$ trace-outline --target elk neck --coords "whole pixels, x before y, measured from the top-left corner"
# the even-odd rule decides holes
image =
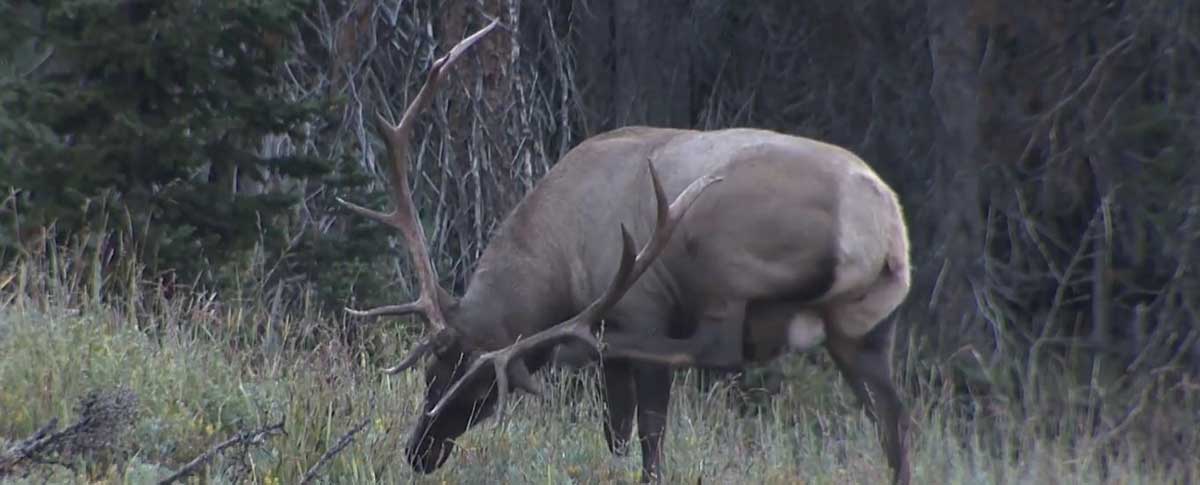
[[[494,350],[515,342],[518,337],[531,335],[569,318],[577,309],[573,308],[569,296],[569,277],[566,270],[545,257],[534,257],[531,251],[496,241],[484,254],[470,280],[466,291],[451,315],[455,325],[473,345],[485,350]],[[544,256],[553,251],[538,252]]]

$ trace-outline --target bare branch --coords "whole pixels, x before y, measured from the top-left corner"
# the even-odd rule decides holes
[[[355,436],[363,430],[372,421],[369,415],[360,423],[339,438],[335,445],[327,450],[316,463],[307,470],[300,483],[302,485],[310,483],[316,478],[321,468],[328,464],[333,458],[351,444],[354,440]]]
[[[281,419],[278,423],[253,430],[240,432],[225,440],[215,445],[185,465],[172,475],[158,482],[158,485],[166,485],[180,480],[194,473],[202,466],[224,450],[236,445],[263,444],[268,437],[284,433],[285,419]]]
[[[58,426],[58,418],[53,418],[45,425],[30,436],[14,444],[7,450],[0,454],[0,477],[11,474],[18,466],[27,461],[39,461],[37,457],[43,454],[43,452],[52,447],[59,438],[62,432],[53,432]]]
[[[77,420],[68,427],[57,431],[58,418],[53,419],[28,438],[18,442],[0,454],[0,477],[10,474],[24,463],[55,464],[70,466],[58,461],[56,457],[75,455],[110,448],[118,444],[119,439],[131,426],[135,418],[138,399],[136,394],[124,387],[112,390],[98,390],[87,393],[76,406]]]

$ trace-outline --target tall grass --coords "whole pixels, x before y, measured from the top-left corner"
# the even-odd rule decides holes
[[[298,302],[281,302],[283,292],[258,292],[262,300],[225,301],[212,295],[178,292],[168,301],[151,285],[125,281],[120,292],[105,291],[120,276],[89,271],[85,252],[50,252],[22,257],[0,270],[0,451],[55,418],[67,423],[75,417],[75,402],[91,391],[123,387],[137,394],[136,418],[116,451],[65,455],[63,465],[35,465],[6,478],[14,483],[72,483],[105,480],[109,483],[154,483],[229,435],[284,419],[286,434],[246,448],[234,447],[204,467],[192,480],[207,483],[294,483],[348,430],[367,419],[367,428],[320,472],[328,483],[632,483],[638,480],[640,458],[636,449],[627,457],[613,457],[604,445],[597,396],[590,386],[573,385],[580,375],[552,372],[545,397],[515,399],[504,425],[489,421],[468,432],[445,467],[430,476],[416,476],[404,462],[403,445],[425,387],[418,372],[385,378],[376,370],[403,346],[391,328],[376,330],[372,346],[344,338],[343,324]],[[1142,483],[1193,483],[1200,478],[1200,392],[1193,380],[1161,379],[1110,389],[1099,370],[1091,378],[1041,365],[1038,390],[1010,390],[999,384],[986,392],[964,393],[961,364],[920,361],[913,349],[900,372],[918,427],[913,442],[914,482],[943,484]],[[810,359],[788,358],[783,391],[766,399],[743,400],[727,385],[700,390],[690,373],[681,373],[674,393],[666,456],[668,483],[886,483],[888,471],[870,422],[857,411],[850,394],[823,355]]]

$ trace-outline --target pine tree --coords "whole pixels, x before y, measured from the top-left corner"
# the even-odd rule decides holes
[[[1,222],[9,229],[8,245],[22,238],[11,229],[56,226],[56,233],[66,238],[82,230],[118,226],[136,233],[141,259],[156,274],[177,274],[181,281],[220,279],[222,267],[242,265],[255,245],[280,251],[290,244],[283,221],[305,183],[365,183],[366,179],[341,172],[346,166],[308,156],[270,154],[260,148],[267,137],[286,136],[294,146],[302,146],[330,106],[324,101],[289,99],[279,68],[289,59],[294,32],[311,0],[156,1],[134,0],[51,0],[43,2],[0,2],[0,59],[14,60],[0,78],[0,186],[11,187],[22,210]],[[296,271],[320,272],[319,261],[336,257],[325,242],[305,241],[316,257],[296,266]]]

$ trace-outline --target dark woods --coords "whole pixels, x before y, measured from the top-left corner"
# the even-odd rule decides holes
[[[404,300],[408,270],[383,230],[355,218],[332,203],[337,195],[377,208],[384,202],[371,119],[377,109],[396,120],[434,57],[496,15],[506,28],[487,38],[459,67],[415,134],[415,192],[443,284],[458,289],[495,225],[561,154],[591,134],[629,124],[706,128],[754,126],[823,139],[858,151],[900,193],[912,233],[915,289],[898,316],[903,356],[915,351],[960,364],[966,387],[1026,392],[1044,359],[1064,369],[1098,356],[1119,376],[1161,369],[1200,369],[1200,166],[1197,162],[1200,126],[1200,6],[1185,0],[1090,2],[895,0],[729,2],[712,0],[458,1],[275,0],[267,2],[1,2],[0,182],[7,187],[2,210],[4,258],[70,241],[93,248],[102,267],[136,256],[147,279],[235,291],[249,281],[294,295],[315,287],[329,309]],[[351,293],[375,302],[348,302]]]

